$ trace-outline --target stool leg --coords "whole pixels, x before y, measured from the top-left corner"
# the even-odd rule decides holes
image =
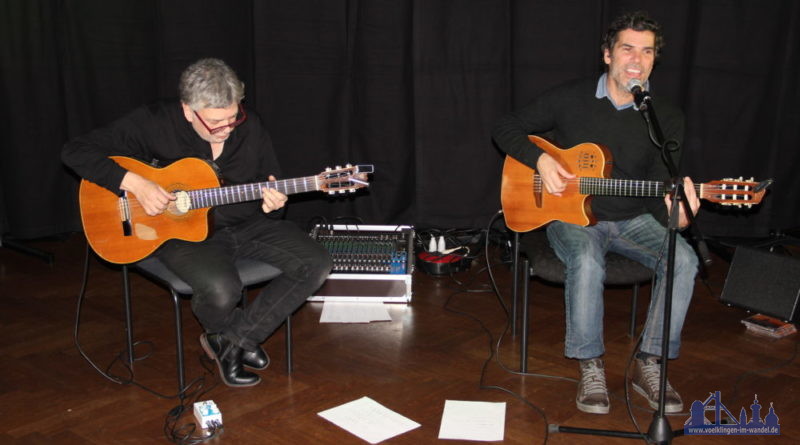
[[[172,289],[170,290],[174,304],[175,324],[176,354],[176,359],[178,386],[178,392],[180,400],[183,401],[185,396],[184,392],[185,386],[184,359],[184,355],[182,333],[182,313],[179,295]]]
[[[527,360],[529,312],[529,291],[530,279],[528,279],[529,260],[525,259],[523,262],[523,271],[526,278],[523,283],[521,309],[522,318],[521,322],[520,361],[520,372],[525,373],[527,372]]]
[[[291,375],[292,371],[292,316],[290,315],[286,317],[286,373]]]
[[[635,283],[633,289],[631,300],[631,311],[629,331],[629,337],[634,338],[636,334],[636,326],[637,312],[638,302],[637,304],[639,290],[640,286],[639,283]]]
[[[286,358],[287,374],[291,374],[293,369],[292,354],[292,344],[291,321],[291,315],[286,317],[285,326],[286,330],[285,334],[286,354]]]
[[[512,297],[511,332],[513,336],[517,334],[517,295],[519,283],[518,284],[519,248],[519,244],[520,236],[518,232],[514,232],[512,246]],[[527,271],[525,271],[525,275],[527,278]]]
[[[128,268],[125,264],[122,267],[124,305],[125,321],[126,338],[127,354],[127,362],[133,372],[134,362],[133,340],[132,323],[131,300]]]

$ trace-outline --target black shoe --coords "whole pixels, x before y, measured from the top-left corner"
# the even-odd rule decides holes
[[[200,338],[201,344],[207,355],[217,363],[223,383],[232,387],[243,387],[252,386],[258,384],[261,380],[259,376],[243,369],[242,364],[243,349],[235,345],[229,341],[220,334],[207,334],[203,333]]]
[[[270,362],[269,356],[267,354],[261,347],[262,346],[257,346],[255,351],[244,350],[242,354],[242,364],[246,367],[257,370],[264,370],[269,366]]]

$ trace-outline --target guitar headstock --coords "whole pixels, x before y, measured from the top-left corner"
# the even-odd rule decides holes
[[[740,207],[745,206],[749,208],[753,205],[760,203],[768,187],[772,184],[773,180],[769,179],[764,181],[756,182],[751,177],[748,181],[741,177],[737,179],[727,178],[702,184],[702,198],[722,205],[730,205]]]
[[[316,176],[319,182],[319,190],[332,194],[351,192],[369,185],[368,178],[368,174],[374,173],[374,165],[352,165],[348,164],[344,167],[336,166],[336,168],[328,168]]]

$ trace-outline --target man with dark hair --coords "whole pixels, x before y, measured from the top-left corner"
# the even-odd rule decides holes
[[[637,83],[649,90],[648,79],[663,42],[659,25],[644,13],[624,14],[614,21],[605,35],[601,47],[606,70],[600,77],[570,82],[546,92],[521,109],[502,118],[494,129],[493,138],[501,150],[538,171],[547,193],[559,196],[566,190],[567,182],[575,177],[570,170],[529,140],[528,134],[549,132],[557,145],[566,148],[585,142],[600,144],[611,150],[613,162],[611,178],[641,180],[669,180],[669,172],[649,137],[647,124],[636,108],[630,88]],[[661,353],[666,264],[663,247],[668,230],[656,219],[663,219],[671,206],[671,200],[602,196],[593,196],[591,208],[599,223],[585,227],[557,221],[547,225],[547,235],[551,245],[566,267],[565,296],[566,318],[565,356],[578,360],[581,376],[575,404],[584,412],[606,414],[610,408],[603,363],[603,284],[605,273],[605,255],[609,250],[629,257],[656,271],[657,281],[653,291],[642,343],[636,356],[632,387],[645,397],[652,408],[658,408],[660,370],[657,360]],[[669,358],[677,358],[680,347],[680,334],[692,295],[698,259],[683,237],[678,237],[675,259],[671,328],[669,338]],[[661,126],[666,140],[683,141],[684,117],[679,109],[666,102],[653,99],[653,106],[658,109]],[[664,397],[668,413],[680,412],[684,403],[669,383]],[[694,215],[700,207],[692,181],[687,177],[684,182],[687,201]],[[689,221],[681,206],[679,226],[685,227]]]
[[[224,383],[230,386],[251,386],[260,382],[261,377],[243,368],[264,369],[269,361],[260,344],[321,285],[331,271],[332,263],[327,251],[292,223],[281,219],[287,197],[276,190],[263,188],[263,200],[222,206],[214,208],[214,231],[206,240],[197,243],[174,239],[167,242],[154,254],[193,289],[192,310],[206,331],[201,337],[202,347],[217,363]],[[132,157],[148,163],[155,159],[163,166],[185,157],[201,158],[213,163],[228,186],[274,180],[279,168],[269,135],[257,114],[243,108],[244,86],[230,67],[219,59],[201,59],[182,72],[179,84],[180,101],[167,101],[141,107],[107,126],[68,142],[62,152],[62,160],[82,177],[116,193],[131,192],[149,216],[161,214],[176,197],[154,182],[122,167],[108,157],[114,155]],[[250,258],[266,262],[281,270],[282,274],[265,286],[253,302],[242,309],[240,305],[242,286],[234,263],[237,258]]]

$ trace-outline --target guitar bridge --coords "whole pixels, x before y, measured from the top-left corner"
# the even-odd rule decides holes
[[[126,192],[123,191],[118,199],[118,209],[120,214],[120,218],[122,227],[123,236],[132,236],[132,227],[130,221],[130,213],[129,202],[127,197]]]
[[[542,195],[543,185],[542,180],[540,175],[534,173],[534,177],[533,181],[534,185],[533,189],[534,203],[537,209],[542,207]]]

